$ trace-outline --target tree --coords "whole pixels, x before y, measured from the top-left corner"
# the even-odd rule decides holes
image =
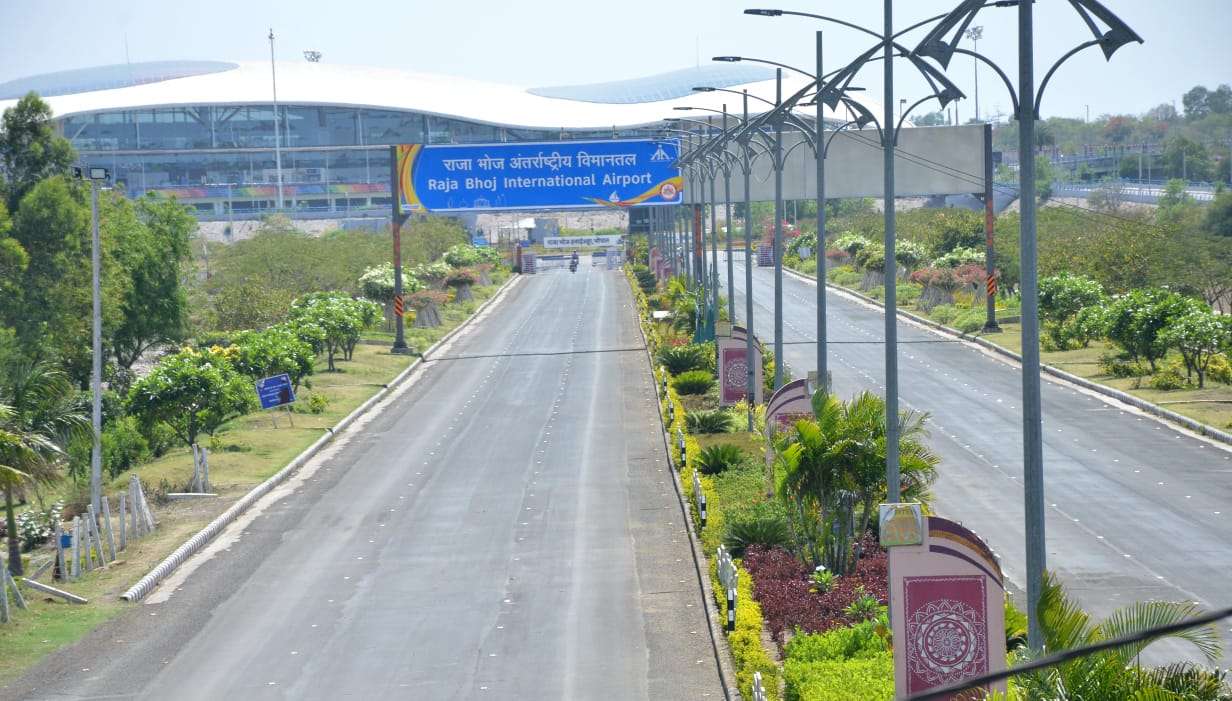
[[[29,256],[20,243],[9,235],[13,226],[4,202],[0,199],[0,300],[8,300],[11,306],[19,306],[22,295],[22,277],[29,263]],[[5,319],[4,304],[0,302],[0,323]]]
[[[1132,291],[1114,300],[1105,314],[1105,336],[1124,350],[1132,360],[1144,359],[1148,361],[1153,372],[1159,359],[1163,358],[1169,348],[1161,335],[1165,329],[1182,316],[1205,307],[1198,301],[1167,290],[1156,288],[1146,288]]]
[[[1041,279],[1038,284],[1039,298],[1039,315],[1046,333],[1058,351],[1067,349],[1072,341],[1078,341],[1081,347],[1085,347],[1088,341],[1088,335],[1074,323],[1083,309],[1104,303],[1106,299],[1102,288],[1096,280],[1083,276],[1064,273]]]
[[[426,263],[439,260],[452,246],[469,243],[469,236],[460,222],[456,219],[437,216],[430,216],[415,219],[408,223],[402,237],[403,245],[403,259],[407,264]]]
[[[164,423],[188,446],[196,444],[200,433],[211,435],[229,419],[245,414],[257,405],[255,389],[249,380],[235,370],[223,349],[198,350],[187,348],[176,354],[165,358],[154,367],[150,374],[136,383],[126,397],[126,408],[129,414],[139,418],[148,424]]]
[[[383,305],[387,322],[392,322],[394,313],[393,304],[395,299],[394,268],[392,262],[385,262],[380,265],[367,268],[360,277],[358,282],[360,292],[364,298],[377,302]],[[425,288],[425,284],[417,278],[408,274],[404,271],[402,285],[404,297]]]
[[[1224,237],[1232,237],[1232,190],[1226,190],[1217,195],[1207,209],[1202,224],[1203,229],[1209,236]]]
[[[1182,104],[1184,108],[1186,119],[1192,121],[1201,119],[1208,115],[1210,111],[1208,104],[1209,92],[1204,86],[1195,86],[1182,96]]]
[[[22,277],[22,297],[19,303],[9,300],[0,300],[6,322],[16,330],[25,352],[30,357],[54,361],[78,386],[86,386],[90,374],[92,318],[91,215],[82,188],[74,187],[63,177],[52,177],[36,183],[23,198],[13,220],[13,237],[27,253],[34,252]],[[113,328],[119,316],[119,306],[116,301],[126,281],[122,276],[104,273],[103,278],[103,328]],[[104,255],[105,271],[113,260]]]
[[[237,371],[255,380],[282,374],[288,375],[293,387],[297,389],[304,378],[313,374],[314,370],[315,353],[311,345],[297,336],[291,326],[281,325],[261,331],[243,331],[235,335],[234,344],[230,358]]]
[[[1232,87],[1228,84],[1221,84],[1212,92],[1207,95],[1207,106],[1211,113],[1215,114],[1224,115],[1232,113]]]
[[[940,126],[948,124],[948,119],[943,111],[937,111],[928,113],[912,119],[915,125],[920,127],[931,126]]]
[[[71,441],[81,438],[90,431],[90,423],[76,392],[64,374],[41,363],[20,362],[13,366],[0,368],[3,373],[0,383],[0,484],[5,496],[9,553],[8,558],[10,572],[16,576],[22,574],[20,540],[16,530],[15,518],[16,492],[25,485],[51,485],[60,479],[59,468],[66,457],[65,448]]]
[[[388,236],[366,231],[336,231],[317,238],[294,228],[290,221],[280,216],[266,218],[253,237],[230,245],[211,249],[212,276],[205,282],[205,290],[213,296],[231,288],[247,285],[260,285],[270,291],[266,296],[281,299],[298,297],[312,292],[337,290],[357,294],[357,279],[364,269],[389,259],[391,254]]]
[[[1232,318],[1204,308],[1193,310],[1175,319],[1160,332],[1160,342],[1169,347],[1174,348],[1181,353],[1188,377],[1197,374],[1199,390],[1204,387],[1204,379],[1208,368],[1214,357],[1229,347],[1232,340]]]
[[[1148,117],[1159,122],[1169,122],[1174,121],[1180,117],[1174,105],[1170,103],[1161,103],[1147,112]]]
[[[254,282],[246,282],[224,287],[209,297],[210,322],[215,330],[228,331],[264,328],[285,321],[291,305],[295,297],[289,290],[273,288]]]
[[[1172,179],[1165,184],[1164,192],[1159,196],[1155,219],[1158,225],[1173,232],[1187,234],[1192,231],[1200,230],[1206,207],[1201,205],[1186,191],[1184,180]]]
[[[1171,255],[1162,256],[1159,262],[1161,272],[1155,277],[1175,291],[1203,300],[1208,306],[1223,313],[1232,312],[1229,304],[1232,300],[1232,246],[1226,238],[1205,235],[1200,236],[1174,237],[1169,246]]]
[[[1214,173],[1213,166],[1209,152],[1204,145],[1183,135],[1178,135],[1167,142],[1165,150],[1160,159],[1161,170],[1166,178],[1179,178],[1185,181],[1211,180]]]
[[[1043,202],[1052,197],[1052,184],[1057,178],[1057,172],[1050,159],[1044,156],[1036,156],[1036,184],[1037,198],[1039,202]]]
[[[1086,655],[1046,668],[1026,672],[1016,676],[1019,696],[1029,699],[1226,699],[1229,690],[1220,673],[1185,663],[1165,667],[1143,669],[1136,663],[1141,651],[1161,637],[1157,637]],[[1037,609],[1045,650],[1053,654],[1188,620],[1199,614],[1195,604],[1160,601],[1138,602],[1116,611],[1100,624],[1096,622],[1065,595],[1054,574],[1045,573]],[[1213,667],[1219,658],[1219,638],[1213,624],[1163,636],[1192,643]]]
[[[867,528],[876,503],[886,500],[928,501],[928,490],[936,478],[937,456],[923,444],[927,414],[908,411],[899,415],[900,495],[886,496],[885,462],[886,458],[885,401],[868,391],[846,403],[821,391],[812,398],[816,420],[796,421],[794,432],[781,439],[777,447],[783,471],[776,487],[799,537],[804,540],[815,565],[824,563],[832,572],[847,573],[853,543]],[[861,508],[858,527],[855,518],[857,505]]]
[[[129,283],[121,305],[122,317],[111,335],[111,347],[117,363],[123,368],[131,368],[144,352],[152,347],[182,340],[187,332],[188,298],[180,284],[181,266],[190,256],[189,237],[196,228],[196,222],[186,207],[173,200],[160,200],[147,194],[135,202],[138,225],[114,232],[122,269]],[[115,204],[120,207],[130,206],[125,202]]]
[[[290,320],[293,325],[305,324],[317,327],[323,331],[329,371],[336,372],[335,359],[340,352],[345,360],[349,360],[362,331],[375,323],[381,316],[380,306],[373,302],[353,299],[342,292],[318,292],[303,296],[292,303]]]
[[[55,175],[67,175],[70,166],[76,156],[68,140],[53,133],[51,108],[34,92],[30,92],[14,106],[6,109],[0,127],[0,164],[8,179],[3,196],[10,212],[16,212],[20,202],[37,183]]]

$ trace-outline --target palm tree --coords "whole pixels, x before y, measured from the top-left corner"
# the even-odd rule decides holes
[[[89,434],[90,422],[71,384],[63,372],[49,368],[39,363],[23,363],[12,367],[0,385],[0,485],[5,497],[8,532],[8,567],[14,577],[22,574],[20,539],[16,531],[15,512],[17,489],[27,485],[50,485],[60,479],[59,467],[65,456],[64,447],[75,438]]]
[[[1231,693],[1221,673],[1186,663],[1156,668],[1141,668],[1134,662],[1142,650],[1159,637],[1093,653],[1054,666],[1017,675],[1017,690],[1023,699],[1185,699],[1194,701],[1225,699]],[[1037,609],[1047,652],[1055,652],[1076,648],[1184,621],[1200,613],[1194,604],[1159,601],[1137,602],[1115,612],[1100,625],[1066,596],[1054,575],[1046,572]],[[1197,647],[1209,664],[1214,665],[1220,657],[1221,647],[1214,625],[1188,629],[1168,636],[1188,641]]]
[[[823,551],[826,566],[841,574],[847,570],[852,542],[866,531],[877,503],[887,499],[885,464],[886,457],[885,400],[866,390],[847,404],[832,395],[819,392],[812,398],[816,419],[796,422],[794,432],[779,441],[780,464],[783,468],[779,486],[780,496],[785,500],[797,531],[802,534],[815,564],[821,564]],[[928,434],[924,426],[929,414],[907,411],[898,416],[901,491],[896,500],[927,501],[929,488],[936,479],[936,465],[940,459],[920,440]],[[855,507],[858,503],[862,510],[859,526],[855,527]]]

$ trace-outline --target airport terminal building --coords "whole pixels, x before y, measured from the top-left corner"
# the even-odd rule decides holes
[[[287,62],[160,61],[90,68],[35,76],[0,84],[0,111],[33,90],[52,107],[57,132],[69,140],[83,164],[109,168],[115,184],[133,197],[148,192],[174,196],[194,207],[202,219],[219,219],[277,210],[304,217],[390,210],[391,144],[459,144],[664,137],[664,119],[714,120],[717,128],[724,107],[734,117],[743,113],[742,91],[749,91],[749,112],[763,112],[774,100],[777,87],[774,69],[754,64],[715,63],[639,79],[600,84],[531,88],[507,86],[409,71],[334,65],[317,61]],[[783,95],[807,85],[805,77],[783,75]],[[721,89],[711,92],[695,92],[697,85]],[[692,112],[675,111],[678,106],[701,108]],[[687,123],[681,128],[704,129],[701,125]]]

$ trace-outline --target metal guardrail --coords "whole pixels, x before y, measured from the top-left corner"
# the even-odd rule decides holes
[[[1053,183],[1052,188],[1052,197],[1071,197],[1088,198],[1094,193],[1100,191],[1108,191],[1116,194],[1121,200],[1145,203],[1156,203],[1166,190],[1166,186],[1150,183],[1132,183],[1112,181],[1108,182],[1080,183]],[[1198,202],[1212,202],[1215,197],[1214,187],[1201,187],[1187,186],[1184,192]]]

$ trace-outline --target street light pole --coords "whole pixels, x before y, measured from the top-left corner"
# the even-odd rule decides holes
[[[975,112],[975,120],[980,122],[980,115],[978,89],[978,61],[973,57],[974,108]],[[978,41],[982,36],[983,26],[972,26],[965,31],[965,35],[972,41],[973,47],[973,51],[978,52]]]
[[[101,508],[101,376],[102,372],[101,317],[101,276],[99,218],[99,181],[90,177],[92,216],[92,252],[91,261],[92,267],[93,315],[92,350],[93,355],[91,380],[92,392],[92,439],[91,462],[91,501],[96,517],[102,513]],[[90,169],[93,176],[93,171],[100,169]]]
[[[391,228],[393,251],[395,318],[395,340],[391,352],[395,354],[409,354],[412,350],[405,341],[404,326],[404,315],[403,282],[401,254],[401,230],[408,217],[400,208],[401,188],[397,146],[390,146],[391,220]]]
[[[885,318],[886,412],[886,445],[887,501],[895,504],[901,500],[898,442],[898,416],[897,298],[896,291],[897,267],[895,249],[895,185],[894,162],[897,131],[894,127],[893,98],[893,43],[892,0],[884,0],[883,62],[884,76],[883,135],[884,178]]]
[[[774,387],[776,391],[783,386],[783,366],[785,361],[783,355],[783,292],[782,247],[783,239],[782,220],[783,216],[782,181],[782,118],[774,119],[774,149],[775,197],[774,214],[775,218],[773,251],[774,271],[774,359],[775,366]],[[776,68],[776,107],[782,104],[782,68]]]
[[[826,284],[825,253],[826,247],[825,174],[824,103],[820,98],[822,87],[820,82],[823,75],[823,33],[819,29],[816,33],[816,74],[818,82],[816,105],[816,137],[815,150],[817,187],[816,240],[816,285],[817,324],[816,361],[818,383],[827,394],[831,391],[827,363],[827,337]]]
[[[1020,270],[1022,317],[1021,323],[1023,366],[1022,382],[1023,394],[1024,502],[1028,612],[1028,645],[1033,650],[1043,650],[1043,636],[1037,613],[1046,561],[1042,444],[1042,411],[1039,375],[1040,355],[1038,312],[1037,223],[1034,145],[1036,108],[1033,66],[1033,2],[1019,2],[1019,98],[1021,219]]]
[[[754,426],[754,407],[756,395],[754,357],[754,318],[752,280],[752,252],[750,230],[751,210],[750,181],[752,162],[749,143],[742,144],[743,160],[744,228],[746,307],[746,354],[747,378],[746,401],[748,406],[747,419],[747,430],[752,433]],[[746,126],[748,122],[748,92],[746,88],[743,92],[743,116]]]
[[[731,172],[730,163],[725,163],[724,170],[725,215],[726,237],[726,256],[729,322],[734,323],[735,319],[734,312],[734,299],[732,247],[733,242],[730,185],[730,178]],[[727,121],[728,116],[726,103],[723,103],[723,130],[725,134],[728,128]]]
[[[92,404],[91,491],[91,502],[96,519],[102,514],[101,507],[101,378],[102,374],[101,311],[101,255],[99,225],[99,186],[110,178],[110,170],[100,167],[72,166],[73,179],[89,181],[91,192],[91,233],[92,309],[92,365],[91,376]]]
[[[717,208],[716,187],[717,171],[712,171],[710,178],[711,260],[710,270],[711,280],[712,303],[710,307],[711,320],[709,328],[711,339],[720,315],[719,281],[717,255],[718,251],[717,246],[718,235],[717,226]],[[712,118],[707,116],[708,138],[714,138],[710,132]]]
[[[913,51],[914,55],[932,58],[946,68],[955,53],[966,54],[989,65],[1004,82],[1013,101],[1020,130],[1020,262],[1022,317],[1022,354],[1024,477],[1024,510],[1026,545],[1028,644],[1032,650],[1042,650],[1043,636],[1037,612],[1046,564],[1042,442],[1042,422],[1038,304],[1037,217],[1035,175],[1035,121],[1038,117],[1038,106],[1050,78],[1063,62],[1083,49],[1098,45],[1107,60],[1124,44],[1143,41],[1132,29],[1095,0],[1071,0],[1071,4],[1080,15],[1094,36],[1065,54],[1050,67],[1037,91],[1034,78],[1033,25],[1033,2],[1017,2],[1019,27],[1018,80],[1017,90],[1002,70],[980,54],[957,47],[959,36],[949,41],[945,35],[960,26],[968,26],[976,13],[984,6],[984,0],[963,0],[958,7],[946,16]],[[1092,16],[1109,28],[1101,30]],[[997,6],[1010,5],[1009,0],[1002,0]]]
[[[276,87],[276,75],[274,47],[274,41],[275,37],[271,26],[268,37],[270,44],[272,83],[273,95],[274,125],[277,189],[277,206],[280,211],[284,208],[283,183],[281,164],[280,141],[280,121]]]

